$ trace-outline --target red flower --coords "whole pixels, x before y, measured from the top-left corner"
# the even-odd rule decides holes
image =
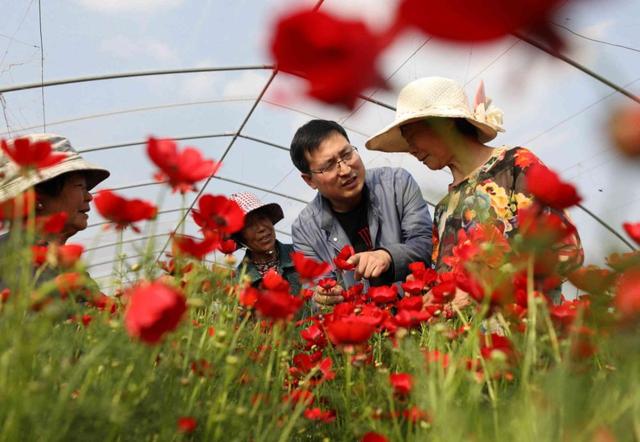
[[[399,9],[400,22],[413,25],[429,35],[457,41],[484,41],[499,38],[521,29],[529,29],[535,31],[558,45],[557,38],[548,25],[550,16],[554,8],[559,4],[561,0],[523,0],[516,2],[505,0],[486,0],[482,2],[471,0],[454,0],[447,2],[432,0],[404,0]]]
[[[411,295],[417,296],[422,294],[425,284],[422,280],[414,278],[401,284],[402,287],[405,292]]]
[[[84,250],[84,246],[80,244],[66,244],[64,245],[58,246],[57,253],[58,251],[58,260],[60,265],[64,267],[70,267],[74,265],[80,258]]]
[[[615,147],[622,153],[630,157],[635,157],[640,156],[640,106],[634,103],[634,105],[617,110],[613,115],[610,124],[610,133],[613,139]]]
[[[128,200],[115,194],[115,193],[109,190],[102,190],[97,193],[94,199],[96,207],[101,216],[115,224],[117,229],[121,230],[131,226],[134,231],[139,232],[139,230],[133,223],[144,220],[150,220],[155,218],[157,213],[157,208],[151,203],[138,199]]]
[[[404,296],[397,304],[397,308],[400,310],[413,310],[418,311],[422,309],[423,305],[423,300],[421,296]]]
[[[143,283],[127,291],[129,298],[127,309],[125,313],[125,326],[130,335],[139,339],[148,344],[158,343],[166,333],[175,330],[180,322],[187,308],[185,298],[179,289],[159,282]]]
[[[39,217],[36,219],[36,223],[40,232],[44,233],[53,234],[60,233],[64,227],[66,222],[68,218],[68,214],[65,212],[61,212],[48,216]]]
[[[360,442],[388,442],[388,439],[384,436],[378,433],[374,432],[366,432],[368,433],[364,434]]]
[[[628,235],[638,244],[640,244],[640,222],[636,223],[624,223],[623,226]]]
[[[413,385],[413,380],[411,375],[406,373],[397,373],[389,375],[389,380],[394,390],[394,393],[401,396],[405,396],[409,394],[412,389]]]
[[[549,305],[549,313],[552,319],[563,326],[566,327],[570,326],[575,320],[581,308],[588,308],[588,302],[577,299],[569,301],[563,298],[561,305]]]
[[[484,359],[490,359],[494,354],[494,352],[501,352],[505,357],[510,358],[514,353],[513,345],[508,338],[494,333],[490,335],[485,335],[481,337],[482,344],[480,350],[481,354]]]
[[[321,328],[316,324],[314,324],[305,329],[300,331],[300,335],[310,346],[316,345],[321,348],[326,345],[326,340],[325,335]]]
[[[280,275],[275,269],[271,268],[265,274],[262,279],[262,287],[267,290],[270,290],[284,292],[289,292],[290,286],[287,280]]]
[[[352,271],[355,267],[354,265],[347,262],[348,259],[355,254],[354,248],[350,245],[345,245],[334,259],[333,261],[337,268],[344,271]]]
[[[324,411],[319,408],[309,408],[304,411],[304,415],[307,419],[321,421],[327,423],[333,422],[336,417],[335,411],[331,410],[324,410]]]
[[[449,365],[450,359],[448,354],[440,352],[436,350],[425,351],[425,359],[427,364],[439,363],[442,367],[446,369]]]
[[[239,296],[239,302],[242,306],[250,308],[254,306],[259,298],[260,294],[259,290],[252,286],[248,286],[244,289],[243,289]]]
[[[232,234],[241,230],[244,224],[244,212],[236,202],[221,195],[214,196],[208,194],[202,196],[198,201],[199,210],[193,210],[192,215],[196,224],[206,230],[217,231],[228,234]]]
[[[615,295],[614,304],[623,317],[628,318],[640,314],[640,269],[631,269],[622,274],[618,281]]]
[[[198,181],[214,175],[219,168],[221,164],[212,160],[205,160],[197,149],[190,147],[186,147],[182,152],[178,152],[176,143],[172,140],[164,139],[156,139],[152,137],[148,139],[147,148],[147,152],[150,158],[161,170],[155,177],[160,181],[168,180],[174,192],[179,191],[183,194],[191,190],[196,190],[195,185]]]
[[[568,275],[570,282],[579,289],[592,293],[596,293],[599,294],[605,292],[614,283],[616,276],[611,270],[600,268],[593,265],[581,267]]]
[[[569,183],[560,180],[559,176],[554,172],[542,164],[538,163],[531,166],[526,173],[526,181],[528,190],[543,204],[550,207],[561,210],[570,207],[579,203],[582,199],[578,194],[574,186]]]
[[[397,300],[397,287],[395,284],[390,286],[385,286],[369,287],[368,295],[374,303],[378,304],[382,304],[391,303]]]
[[[10,289],[6,288],[1,291],[0,292],[0,303],[6,303],[8,300],[11,294],[11,293]]]
[[[376,68],[377,57],[385,44],[373,35],[363,22],[336,18],[320,11],[303,10],[282,18],[276,26],[275,34],[271,42],[271,52],[279,68],[283,71],[303,76],[309,83],[308,95],[331,104],[337,103],[353,108],[359,94],[368,88],[385,85]]]
[[[174,236],[173,241],[176,248],[181,252],[190,255],[196,259],[201,260],[208,254],[214,251],[219,245],[219,235],[211,233],[206,233],[204,238],[199,242],[192,237],[179,235]]]
[[[370,320],[360,316],[350,315],[333,321],[326,327],[330,339],[334,345],[339,345],[343,344],[350,345],[360,344],[368,341],[377,328],[372,324]]]
[[[264,291],[259,295],[254,308],[264,316],[276,320],[287,319],[293,316],[301,307],[303,300],[286,292],[268,291]]]
[[[88,327],[91,322],[92,322],[93,318],[91,315],[85,314],[81,316],[81,321],[83,325],[83,326]]]
[[[13,141],[12,147],[4,140],[1,141],[1,148],[17,165],[23,168],[32,168],[39,169],[52,166],[60,162],[66,158],[66,154],[62,153],[52,153],[52,149],[51,144],[47,141],[40,141],[33,143],[27,138],[20,138]]]
[[[197,421],[195,418],[186,416],[188,417],[180,417],[177,422],[178,430],[183,433],[190,433],[194,431],[197,427]]]
[[[293,405],[301,403],[307,406],[311,406],[315,399],[313,393],[307,390],[299,389],[294,389],[288,394],[283,397],[283,402],[293,404]]]
[[[223,253],[226,254],[231,254],[235,252],[237,248],[237,246],[236,242],[232,239],[225,239],[227,240],[222,240],[218,246],[218,250]]]
[[[327,273],[330,269],[329,263],[319,262],[313,259],[305,257],[301,252],[292,252],[291,257],[297,272],[302,280],[310,281]]]
[[[326,279],[321,279],[318,283],[318,285],[322,288],[326,290],[329,290],[335,287],[337,283],[335,279],[329,278],[324,278]]]
[[[433,315],[429,310],[413,310],[401,309],[394,317],[395,321],[399,327],[410,328],[418,327],[421,323],[429,320]]]

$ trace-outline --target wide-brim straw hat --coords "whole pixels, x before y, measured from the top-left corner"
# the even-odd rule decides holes
[[[484,95],[484,87],[481,82],[476,98],[473,111],[469,106],[463,87],[453,80],[441,77],[426,77],[411,82],[401,90],[398,97],[394,122],[367,140],[365,144],[368,149],[389,152],[409,152],[409,146],[401,134],[400,127],[409,123],[433,117],[450,118],[461,118],[466,120],[478,129],[478,140],[484,143],[494,139],[498,132],[504,132],[502,125],[502,111],[491,105],[491,101],[486,99]]]
[[[235,193],[229,196],[229,199],[235,201],[243,211],[246,217],[248,215],[252,212],[260,211],[266,214],[274,225],[284,218],[284,214],[280,205],[276,203],[262,203],[254,194],[247,192],[238,192],[240,193]],[[240,239],[239,232],[231,236],[236,242]]]
[[[52,166],[43,168],[25,176],[15,162],[0,149],[0,202],[12,199],[34,186],[69,172],[83,172],[86,178],[87,189],[90,190],[111,175],[108,170],[92,164],[83,159],[71,145],[67,138],[56,134],[31,134],[17,138],[27,138],[32,143],[47,141],[52,145],[52,153],[62,153],[67,156],[60,162]],[[7,140],[8,147],[13,148],[14,139]]]

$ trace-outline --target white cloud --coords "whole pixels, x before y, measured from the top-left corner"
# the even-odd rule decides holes
[[[196,100],[200,100],[212,97],[216,92],[216,79],[218,78],[215,73],[199,73],[197,74],[189,74],[182,77],[180,83],[178,90],[180,95],[186,99],[191,101]],[[215,64],[212,60],[206,59],[208,60],[203,60],[196,64],[196,67],[202,67],[215,66]]]
[[[161,62],[173,63],[177,62],[178,57],[171,47],[161,41],[150,38],[135,40],[121,35],[117,35],[103,40],[100,45],[100,49],[116,58],[123,59],[144,58],[148,57]]]
[[[253,97],[258,95],[264,86],[266,81],[265,77],[253,71],[245,71],[227,83],[222,94],[225,98],[236,97],[247,97],[245,96]]]
[[[145,13],[154,12],[160,10],[169,10],[181,5],[185,0],[75,0],[77,3],[86,8],[96,12],[115,13],[143,12]]]

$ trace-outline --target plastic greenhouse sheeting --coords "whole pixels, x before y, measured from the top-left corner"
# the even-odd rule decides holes
[[[299,95],[302,80],[272,70],[267,46],[275,18],[293,8],[317,4],[309,1],[251,0],[242,1],[134,0],[69,0],[62,2],[42,2],[40,15],[37,1],[5,1],[0,19],[0,90],[23,84],[127,72],[177,70],[204,67],[241,69],[110,79],[1,93],[0,136],[6,137],[45,130],[66,135],[88,160],[108,168],[113,174],[100,188],[126,188],[126,195],[161,202],[156,230],[143,226],[142,233],[125,232],[123,250],[134,263],[146,238],[156,234],[155,250],[162,253],[170,231],[175,230],[196,194],[188,194],[184,200],[152,180],[154,170],[144,151],[147,136],[187,138],[179,144],[199,147],[208,158],[223,159],[223,167],[203,192],[221,194],[250,190],[266,201],[282,204],[286,218],[276,226],[279,238],[288,243],[291,222],[314,194],[292,166],[287,149],[297,127],[311,118],[333,119],[343,124],[356,147],[393,119],[394,111],[373,102],[361,100],[353,111],[322,104]],[[640,176],[637,163],[620,156],[612,148],[605,128],[614,108],[631,100],[581,71],[511,36],[488,44],[456,45],[415,33],[407,33],[385,52],[380,69],[391,85],[391,90],[369,90],[365,95],[394,107],[398,89],[415,78],[434,75],[450,77],[462,82],[471,97],[481,79],[494,103],[505,112],[505,131],[491,145],[524,145],[576,186],[583,197],[583,207],[570,211],[583,240],[587,263],[600,264],[608,252],[630,248],[606,226],[623,236],[622,222],[640,220]],[[634,94],[640,94],[640,3],[630,0],[575,2],[563,9],[554,24],[567,40],[569,57]],[[108,290],[118,234],[103,229],[103,220],[92,210],[88,228],[74,237],[74,242],[85,243],[91,274]],[[446,171],[431,172],[407,154],[384,154],[360,149],[366,166],[401,166],[413,173],[426,200],[434,205],[444,195],[452,176]],[[320,7],[335,14],[365,19],[373,29],[389,23],[396,2],[386,0],[325,0]],[[184,231],[196,235],[198,229],[187,216]]]

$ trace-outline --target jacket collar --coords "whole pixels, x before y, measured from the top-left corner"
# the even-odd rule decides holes
[[[278,271],[280,274],[284,268],[293,268],[294,265],[286,246],[276,239],[276,247],[278,251],[279,260]],[[243,258],[238,266],[239,269],[246,265],[246,274],[251,280],[252,284],[261,279],[262,278],[255,265],[251,260],[249,256],[249,251],[247,250]]]

